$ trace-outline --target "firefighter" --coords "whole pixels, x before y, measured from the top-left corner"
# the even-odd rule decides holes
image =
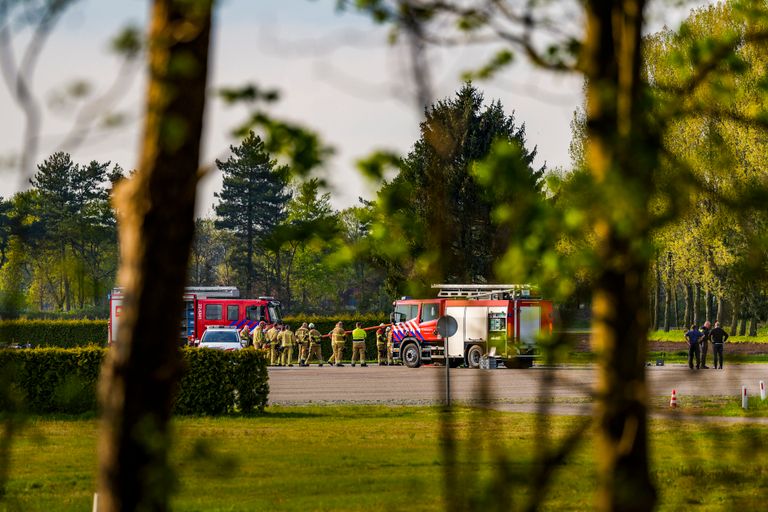
[[[252,341],[253,347],[257,350],[261,349],[265,341],[264,336],[264,332],[265,322],[261,321],[254,329],[251,334],[252,336]]]
[[[393,354],[393,331],[392,326],[388,326],[386,330],[387,350],[387,361],[388,365],[394,365]]]
[[[241,344],[245,347],[250,346],[250,329],[248,323],[246,322],[241,330],[239,334],[240,336]]]
[[[378,328],[376,332],[377,361],[379,366],[383,366],[387,365],[386,355],[387,351],[387,339],[385,335],[385,330],[384,325],[385,324],[381,323]]]
[[[295,340],[294,334],[289,325],[285,325],[283,329],[279,335],[279,339],[282,351],[281,358],[281,366],[293,367],[292,361],[293,351]]]
[[[357,322],[355,328],[352,332],[353,347],[352,350],[352,358],[351,367],[355,366],[357,357],[359,356],[361,363],[361,367],[366,367],[367,365],[365,361],[365,347],[366,331],[362,329],[360,322]]]
[[[308,333],[309,343],[308,354],[303,366],[308,366],[313,356],[315,356],[319,362],[319,367],[323,366],[323,362],[321,350],[321,334],[315,327],[313,323],[310,323],[308,327],[309,329]]]
[[[342,363],[342,355],[345,342],[345,332],[343,328],[343,324],[340,320],[329,334],[331,341],[333,353],[327,362],[331,364],[332,359],[337,367],[345,366]]]
[[[279,362],[278,336],[279,332],[278,326],[279,325],[275,324],[267,331],[266,336],[267,343],[270,350],[270,365],[273,366],[277,365]]]
[[[298,347],[298,360],[299,366],[305,366],[304,362],[307,358],[308,347],[309,343],[309,330],[305,321],[298,330],[295,331],[295,337]]]

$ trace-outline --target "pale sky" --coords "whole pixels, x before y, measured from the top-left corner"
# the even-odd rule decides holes
[[[337,152],[322,171],[330,182],[334,207],[341,208],[355,204],[358,197],[372,198],[377,188],[363,179],[353,167],[356,160],[380,148],[406,153],[418,137],[418,126],[422,114],[404,89],[408,79],[400,50],[386,45],[386,30],[357,14],[334,12],[335,0],[228,0],[221,3],[215,24],[211,82],[213,87],[251,82],[281,91],[281,100],[270,110],[273,114],[300,123],[318,132]],[[149,2],[145,0],[80,0],[61,21],[44,50],[34,81],[34,92],[46,102],[73,81],[85,79],[98,91],[103,91],[117,74],[117,60],[107,52],[109,39],[129,21],[144,26]],[[546,162],[548,167],[567,166],[571,116],[581,101],[581,78],[574,76],[554,76],[518,63],[493,82],[475,83],[488,101],[500,99],[509,114],[513,111],[518,124],[525,122],[529,147],[538,146],[538,165]],[[138,124],[134,122],[108,136],[96,136],[79,148],[64,148],[78,162],[110,160],[129,170],[136,165]],[[477,68],[490,53],[489,49],[454,48],[433,53],[435,95],[437,99],[452,95],[460,86],[460,71]],[[227,108],[214,99],[208,107],[204,155],[208,161],[226,154],[228,146],[236,142],[227,134],[246,114],[241,108]],[[20,148],[22,115],[0,83],[0,156],[6,157]],[[57,149],[73,115],[46,111],[39,162]],[[117,109],[135,120],[142,116],[144,77],[138,75]],[[198,214],[210,214],[214,192],[221,188],[221,175],[216,171],[200,185]],[[0,195],[7,197],[19,189],[18,174],[6,169],[0,181]],[[17,53],[25,40],[17,39]]]

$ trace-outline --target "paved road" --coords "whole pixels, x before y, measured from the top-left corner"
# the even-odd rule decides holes
[[[428,404],[441,402],[444,396],[444,367],[423,367],[416,369],[371,366],[366,368],[347,367],[270,368],[270,404],[297,404],[334,402],[353,403]],[[493,401],[522,402],[535,400],[542,392],[542,386],[550,379],[549,392],[554,398],[587,399],[593,392],[596,376],[595,367],[568,367],[551,369],[535,367],[523,370],[485,370],[451,369],[451,389],[453,399],[465,401],[481,400],[484,395]],[[681,399],[686,396],[705,396],[740,395],[741,385],[746,385],[751,396],[758,393],[758,382],[762,380],[768,383],[768,364],[733,365],[722,370],[706,370],[692,371],[681,365],[648,368],[647,372],[651,396],[668,396],[673,388]]]

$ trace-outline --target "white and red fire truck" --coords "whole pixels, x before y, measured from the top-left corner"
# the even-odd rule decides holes
[[[208,326],[234,326],[241,328],[246,324],[252,329],[262,320],[270,324],[277,323],[281,320],[280,302],[272,297],[260,297],[253,299],[239,299],[239,290],[235,287],[186,287],[183,298],[184,308],[180,323],[180,344],[198,345],[203,333]],[[115,341],[123,305],[123,296],[121,288],[114,288],[110,296],[109,345]]]
[[[405,297],[393,303],[394,310],[391,315],[393,346],[393,355],[410,368],[417,367],[423,363],[444,362],[446,358],[446,345],[448,363],[452,366],[458,366],[462,363],[471,368],[479,367],[484,358],[492,359],[494,364],[502,362],[508,367],[528,367],[532,365],[537,339],[542,335],[551,334],[553,326],[553,303],[536,296],[529,285],[432,285],[439,292],[436,299],[416,299]],[[444,342],[437,331],[437,322],[441,316],[451,316],[456,320],[458,327],[456,333]]]

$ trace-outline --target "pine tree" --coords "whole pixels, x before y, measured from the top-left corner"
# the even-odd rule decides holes
[[[257,251],[261,246],[261,241],[270,236],[278,225],[286,218],[286,206],[291,197],[288,188],[287,168],[276,163],[265,150],[263,141],[252,132],[237,146],[230,146],[232,154],[225,162],[217,160],[216,164],[223,174],[223,187],[221,192],[214,195],[219,201],[215,208],[216,216],[216,227],[230,230],[237,235],[235,247],[232,248],[236,263],[242,274],[245,293],[250,294],[257,277],[254,259]]]

